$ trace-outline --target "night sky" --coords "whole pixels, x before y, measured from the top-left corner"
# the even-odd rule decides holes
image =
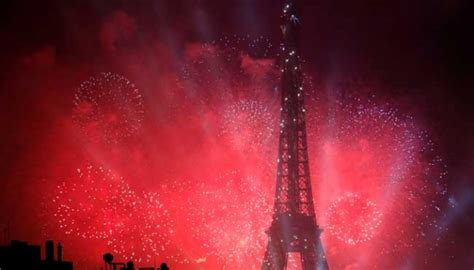
[[[235,269],[236,265],[259,269],[267,239],[264,232],[271,220],[276,170],[280,103],[278,58],[280,38],[279,24],[283,1],[268,0],[80,1],[4,1],[0,2],[0,120],[0,228],[10,228],[10,237],[39,244],[47,239],[62,240],[66,259],[75,261],[77,269],[100,269],[102,254],[110,250],[120,260],[132,259],[143,266],[167,260],[172,269]],[[466,0],[332,1],[300,0],[301,42],[303,62],[309,151],[317,221],[325,229],[322,239],[330,269],[472,269],[474,265],[474,108],[471,98],[474,87],[474,3]]]

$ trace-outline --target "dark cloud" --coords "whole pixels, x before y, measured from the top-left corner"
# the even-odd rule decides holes
[[[36,68],[48,68],[53,67],[56,63],[56,52],[54,47],[50,46],[46,46],[46,47],[40,49],[29,55],[23,56],[20,60],[21,64],[27,67]]]
[[[110,15],[106,17],[102,26],[99,33],[99,39],[103,48],[107,51],[112,52],[116,51],[118,46],[122,43],[127,42],[135,36],[137,28],[136,24],[135,19],[131,17],[122,11],[115,11]]]

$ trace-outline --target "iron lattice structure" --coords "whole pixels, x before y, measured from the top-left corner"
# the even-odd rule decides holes
[[[298,40],[300,23],[295,3],[291,1],[284,6],[281,27],[283,38],[280,55],[282,78],[282,98],[278,162],[275,201],[272,224],[267,232],[269,238],[265,255],[262,265],[262,270],[281,270],[286,269],[288,262],[288,254],[294,252],[300,254],[302,269],[307,270],[316,270],[329,269],[320,240],[321,229],[317,226],[312,193],[308,157],[305,117],[303,80],[301,69],[301,61]]]

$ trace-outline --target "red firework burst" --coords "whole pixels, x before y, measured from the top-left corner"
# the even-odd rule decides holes
[[[375,202],[366,199],[356,194],[348,194],[337,199],[328,209],[326,214],[328,226],[326,228],[330,233],[338,239],[348,244],[353,245],[369,241],[374,238],[382,222],[382,214],[378,209]]]
[[[124,77],[110,72],[103,72],[81,83],[74,97],[73,121],[87,140],[109,143],[115,143],[136,133],[141,125],[144,114],[144,109],[143,98],[139,90],[134,84]]]

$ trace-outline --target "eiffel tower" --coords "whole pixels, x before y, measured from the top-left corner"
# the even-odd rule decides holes
[[[301,260],[301,265],[304,270],[318,270],[329,269],[320,240],[321,229],[317,225],[314,208],[308,159],[306,127],[305,122],[304,94],[300,54],[298,43],[300,21],[294,1],[288,1],[283,9],[281,30],[283,35],[283,41],[281,45],[280,64],[282,75],[282,96],[279,149],[276,190],[272,224],[267,232],[269,238],[261,270],[285,270],[288,265],[288,258],[290,253],[299,253]]]

